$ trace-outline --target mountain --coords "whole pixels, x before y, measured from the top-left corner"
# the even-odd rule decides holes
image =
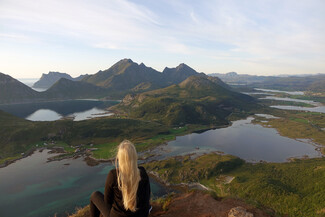
[[[73,81],[68,79],[62,78],[59,80],[49,88],[49,89],[42,93],[46,98],[51,99],[73,99],[98,98],[105,97],[107,94],[108,90],[101,87],[96,86],[92,84],[81,81]]]
[[[35,88],[42,88],[47,89],[49,88],[55,83],[62,78],[68,79],[74,81],[79,81],[86,77],[88,75],[81,75],[75,78],[73,78],[68,74],[67,73],[53,72],[50,71],[47,75],[43,73],[41,78],[32,86]]]
[[[33,102],[38,102],[51,100],[74,99],[96,98],[100,98],[108,96],[108,90],[85,82],[77,81],[72,81],[68,79],[62,78],[52,85],[52,87],[47,90],[43,92],[38,92],[17,80],[8,75],[0,73],[0,104],[22,103]]]
[[[183,81],[187,78],[193,75],[197,75],[198,73],[193,69],[186,65],[186,64],[183,63],[181,64],[175,68],[170,68],[166,67],[163,71],[162,74],[162,78],[163,76],[167,86],[168,85],[179,83]]]
[[[26,85],[8,75],[1,73],[0,74],[0,103],[12,103],[21,102],[34,101],[42,98],[41,94],[39,92],[35,91]]]
[[[112,107],[112,110],[125,114],[132,118],[138,118],[146,120],[155,120],[162,123],[170,125],[197,124],[209,124],[220,125],[229,123],[225,118],[233,112],[248,112],[252,107],[256,106],[255,101],[252,97],[232,91],[219,79],[216,78],[212,79],[205,75],[190,76],[190,77],[178,84],[175,84],[168,87],[138,94],[129,94],[124,98],[120,104]]]
[[[220,78],[223,82],[224,82],[228,84],[233,84],[248,85],[254,83],[259,83],[264,82],[268,78],[271,76],[259,76],[243,74],[239,74],[235,72],[230,72],[225,74],[217,73],[213,73],[208,75]]]
[[[86,77],[81,81],[83,81],[103,87],[108,88],[113,90],[124,91],[129,90],[133,88],[142,83],[151,83],[159,86],[159,80],[161,73],[149,67],[146,67],[142,62],[140,65],[136,63],[129,59],[123,59],[112,66],[108,69],[104,71],[100,71],[94,75]]]
[[[86,77],[81,81],[83,81],[99,86],[107,88],[114,92],[119,92],[122,97],[127,93],[132,92],[141,92],[169,86],[169,85],[178,83],[184,80],[189,76],[198,74],[195,70],[184,64],[181,64],[175,68],[165,68],[162,73],[150,67],[145,66],[143,63],[139,64],[135,63],[130,59],[123,59],[118,62],[108,69]]]

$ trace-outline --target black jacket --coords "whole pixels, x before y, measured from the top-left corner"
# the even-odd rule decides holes
[[[117,176],[116,169],[112,169],[109,173],[106,180],[104,196],[105,203],[111,208],[110,217],[147,217],[149,212],[150,205],[149,201],[151,192],[149,178],[146,171],[143,167],[139,167],[141,180],[140,180],[137,192],[137,207],[135,212],[131,212],[130,210],[125,210],[123,203],[122,194],[118,187]]]

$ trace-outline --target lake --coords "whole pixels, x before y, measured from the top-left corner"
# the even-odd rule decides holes
[[[325,107],[322,103],[310,100],[295,99],[284,97],[277,97],[271,96],[267,96],[263,98],[259,98],[259,99],[266,100],[273,100],[284,101],[299,102],[313,105],[314,107],[309,107],[295,106],[277,105],[271,106],[271,107],[280,109],[291,110],[305,111],[314,112],[325,113]],[[263,89],[257,89],[260,90],[265,90]]]
[[[15,216],[24,217],[41,217],[54,216],[55,212],[59,216],[65,216],[65,212],[73,213],[76,207],[82,207],[88,204],[90,195],[93,191],[97,190],[104,191],[104,187],[107,174],[114,166],[110,163],[102,163],[93,167],[87,165],[82,158],[74,159],[68,159],[46,163],[48,157],[54,156],[57,154],[49,154],[47,149],[42,152],[36,151],[35,153],[8,166],[0,169],[0,217],[11,217]],[[154,197],[165,195],[167,191],[164,186],[151,179],[151,186],[152,192]]]
[[[62,118],[70,118],[76,121],[84,120],[92,118],[107,116],[113,115],[106,110],[105,109],[120,102],[118,101],[104,101],[87,99],[85,100],[68,100],[62,101],[44,102],[30,103],[18,104],[4,105],[0,105],[0,110],[2,110],[9,113],[22,118],[33,121],[53,121],[58,120]]]
[[[166,145],[162,145],[155,149],[155,153],[160,156],[154,158],[159,159],[180,155],[193,154],[201,154],[218,151],[237,156],[247,161],[252,162],[266,161],[271,162],[284,162],[293,157],[322,157],[321,153],[314,149],[317,147],[307,142],[299,141],[281,136],[275,129],[262,127],[261,125],[251,123],[254,118],[250,117],[244,120],[234,121],[230,127],[211,130],[201,133],[193,133],[188,135],[176,137],[176,140],[170,142]]]
[[[280,93],[284,93],[292,95],[304,95],[304,92],[302,91],[287,91],[275,90],[269,89],[257,88],[253,88],[256,90],[266,92]]]

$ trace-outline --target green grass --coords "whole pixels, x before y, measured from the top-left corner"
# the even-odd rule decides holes
[[[187,156],[182,158],[178,157],[156,162],[151,162],[145,165],[147,170],[157,172],[164,181],[174,184],[185,182],[198,182],[212,189],[219,196],[241,198],[257,207],[267,207],[272,209],[282,216],[309,217],[324,216],[325,200],[325,158],[302,160],[295,160],[294,162],[282,163],[246,163],[241,159],[227,155],[208,154],[194,159],[194,160]],[[234,178],[232,182],[228,183],[227,178]]]
[[[116,142],[111,143],[101,144],[93,146],[93,148],[98,148],[98,150],[96,150],[92,151],[92,156],[97,159],[109,159],[115,157],[117,150],[118,143]]]
[[[294,106],[305,107],[311,108],[316,106],[307,103],[299,102],[286,101],[276,100],[266,100],[264,99],[260,101],[262,102],[262,103],[269,106],[276,105]]]

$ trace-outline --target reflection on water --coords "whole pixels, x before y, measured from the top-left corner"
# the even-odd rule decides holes
[[[188,135],[176,137],[176,140],[170,142],[166,145],[159,146],[155,151],[158,154],[162,154],[156,158],[158,159],[162,159],[173,156],[189,154],[200,154],[218,151],[237,156],[247,161],[257,162],[261,160],[271,162],[284,162],[291,157],[301,157],[305,156],[314,157],[319,157],[321,156],[320,152],[316,151],[314,146],[311,144],[280,136],[276,130],[272,128],[265,128],[260,125],[255,125],[250,122],[254,119],[250,117],[245,120],[235,121],[230,127],[206,131],[206,132],[200,134],[194,133]]]
[[[96,108],[92,108],[92,109],[82,112],[77,112],[70,115],[68,115],[74,118],[73,120],[75,121],[79,121],[93,118],[100,117],[109,116],[113,114],[111,113],[109,113],[105,110],[100,109]]]
[[[77,121],[83,120],[96,117],[108,116],[111,115],[105,109],[109,107],[118,103],[118,101],[105,101],[93,100],[87,99],[89,100],[72,100],[49,102],[28,103],[22,104],[0,105],[0,110],[4,111],[19,117],[34,121],[52,121],[61,119],[63,117],[75,117]]]
[[[58,120],[62,118],[62,116],[56,112],[48,109],[40,109],[35,112],[27,117],[25,119],[33,121],[53,121]]]
[[[52,216],[56,213],[60,216],[65,216],[65,212],[74,212],[76,207],[83,207],[89,203],[89,197],[91,193],[96,190],[104,191],[104,187],[107,174],[114,166],[109,163],[103,163],[94,167],[90,167],[80,158],[72,160],[68,159],[46,163],[47,158],[54,155],[48,154],[46,150],[41,153],[37,151],[32,155],[8,166],[0,169],[0,217],[7,217],[15,216],[24,217],[37,217]],[[151,179],[151,187],[154,196],[161,196],[167,193],[166,189],[163,186]]]

